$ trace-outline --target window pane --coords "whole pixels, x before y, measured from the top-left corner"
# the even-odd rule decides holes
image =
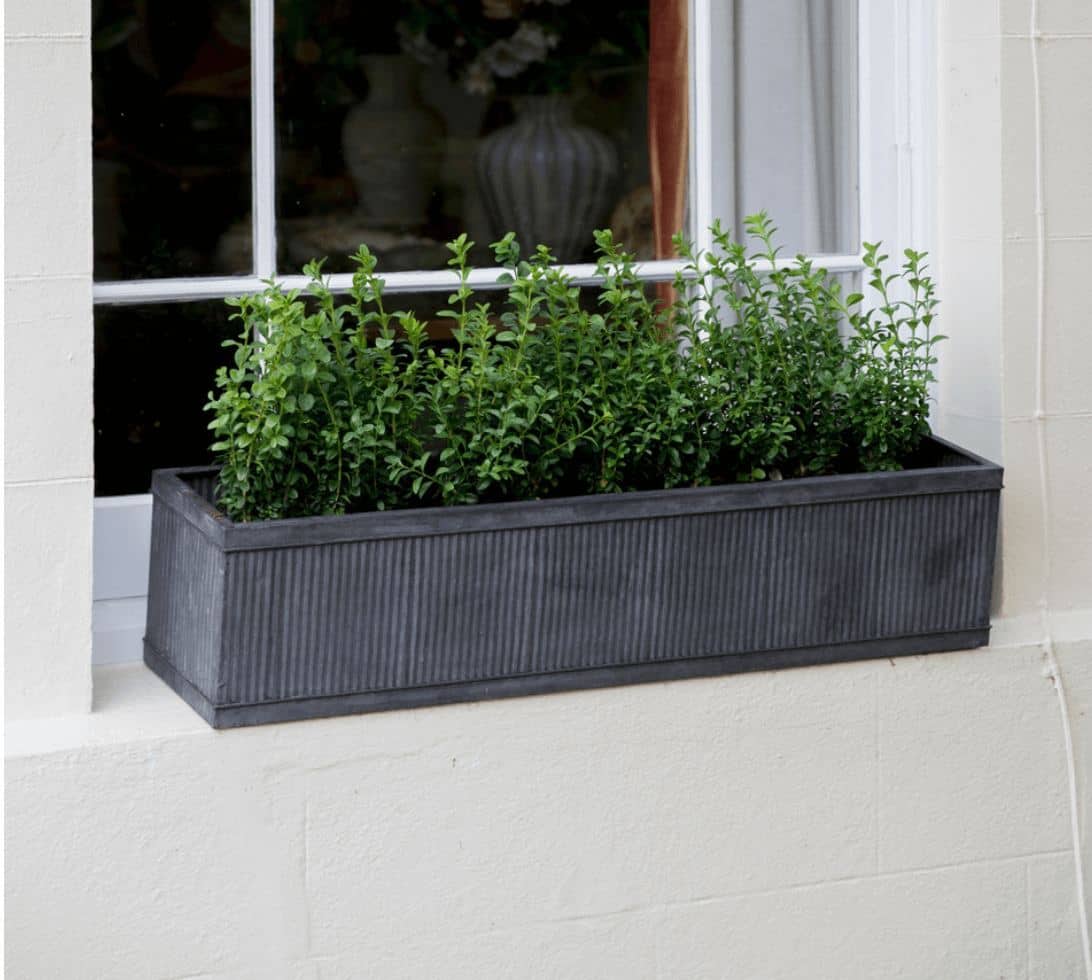
[[[735,0],[714,5],[714,47],[712,93],[714,101],[714,212],[741,235],[743,217],[766,209],[780,229],[778,238],[787,253],[850,253],[858,250],[857,0]]]
[[[150,3],[145,0],[98,0],[93,5],[94,194],[95,277],[100,280],[248,273],[252,267],[249,224],[234,224],[247,216],[250,205],[250,33],[248,0],[189,0],[185,3]]]
[[[149,491],[151,472],[154,468],[203,464],[209,462],[207,420],[203,410],[218,366],[230,362],[230,351],[220,343],[237,332],[236,323],[228,320],[229,308],[220,301],[142,306],[98,307],[95,316],[95,461],[96,495],[141,493]]]
[[[148,492],[152,469],[205,464],[211,460],[209,418],[204,409],[219,366],[231,364],[232,353],[221,341],[238,335],[239,322],[228,318],[234,311],[221,300],[96,308],[94,401],[96,494],[100,496]],[[387,309],[411,311],[428,325],[429,335],[438,343],[450,343],[450,320],[435,317],[437,311],[446,307],[448,292],[387,295]],[[501,294],[484,291],[477,295],[483,301],[497,302]]]
[[[291,272],[313,256],[329,255],[328,271],[346,271],[344,256],[364,240],[377,252],[386,271],[435,268],[447,261],[443,243],[464,230],[479,244],[476,264],[489,264],[488,243],[512,229],[526,246],[545,241],[562,262],[589,258],[594,228],[609,224],[641,257],[654,257],[652,161],[670,169],[667,184],[684,184],[686,167],[686,0],[618,0],[611,4],[522,0],[407,0],[375,5],[332,0],[307,5],[281,0],[277,4],[278,225],[280,269]],[[650,46],[671,52],[653,57],[662,119],[672,97],[682,110],[682,143],[675,142],[670,162],[649,150]],[[676,231],[684,219],[681,192],[671,203],[661,194],[664,224]],[[685,43],[673,49],[666,42],[677,36]]]
[[[239,322],[228,318],[234,311],[221,300],[184,303],[97,307],[95,315],[95,465],[96,495],[103,496],[148,492],[153,469],[207,464],[211,461],[209,414],[203,411],[220,365],[230,366],[233,354],[221,341],[239,335]],[[429,343],[439,349],[452,345],[452,320],[436,315],[448,307],[449,290],[438,292],[386,293],[383,304],[387,312],[407,311],[426,324]],[[504,290],[476,290],[474,303],[487,303],[496,317],[507,308]],[[599,308],[599,289],[583,288],[580,292],[581,306],[592,311]],[[337,304],[350,303],[348,296],[340,295]],[[655,284],[649,284],[650,295],[655,294]]]

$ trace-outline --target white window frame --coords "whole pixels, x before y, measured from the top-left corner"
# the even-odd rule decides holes
[[[932,250],[934,230],[934,0],[857,0],[859,240],[882,241],[893,256],[906,246]],[[149,304],[205,300],[261,292],[271,278],[285,288],[303,288],[308,281],[301,275],[277,275],[275,194],[276,164],[274,85],[274,0],[251,0],[252,216],[254,274],[247,276],[154,279],[93,284],[95,305]],[[94,661],[99,664],[140,659],[145,610],[150,512],[150,494],[95,499]],[[713,220],[715,94],[712,90],[714,5],[728,0],[691,0],[690,60],[691,90],[691,147],[690,234],[700,248],[710,247],[708,228]],[[387,293],[450,290],[455,280],[450,269],[384,273]],[[853,273],[863,268],[863,252],[816,255],[814,261],[831,272]],[[684,263],[676,259],[638,262],[637,274],[650,281],[672,280]],[[568,264],[561,267],[581,286],[598,283],[593,264]],[[475,269],[469,282],[477,288],[495,287],[498,269]],[[331,288],[342,293],[351,287],[351,274],[330,275]]]

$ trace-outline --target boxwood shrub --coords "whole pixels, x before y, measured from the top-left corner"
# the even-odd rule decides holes
[[[432,505],[452,505],[786,478],[901,467],[927,433],[936,299],[923,254],[907,249],[900,269],[888,272],[879,245],[865,244],[864,281],[872,302],[859,293],[844,294],[837,280],[802,256],[782,262],[767,215],[748,217],[744,244],[713,224],[711,250],[698,250],[680,236],[674,244],[686,264],[673,283],[674,302],[665,303],[636,275],[634,258],[605,230],[594,235],[602,285],[591,298],[560,270],[545,245],[526,256],[511,233],[492,246],[501,274],[498,289],[473,290],[465,234],[449,244],[455,288],[435,317],[450,320],[450,344],[429,343],[426,322],[386,295],[373,253],[360,246],[349,296],[335,297],[323,277],[321,261],[306,266],[307,291],[268,290],[228,301],[240,326],[231,364],[220,369],[208,402],[219,474],[218,502],[233,519],[242,521]]]

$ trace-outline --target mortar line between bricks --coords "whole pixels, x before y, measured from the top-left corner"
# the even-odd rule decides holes
[[[521,925],[539,925],[605,919],[660,909],[665,910],[714,904],[718,902],[813,890],[828,886],[853,884],[892,879],[912,875],[927,875],[978,867],[1005,866],[1028,861],[1038,858],[1065,856],[1071,854],[1071,849],[1037,852],[1000,858],[984,859],[919,868],[819,880],[769,888],[728,892],[682,900],[624,907],[608,911],[544,919],[537,919]],[[483,935],[508,930],[493,930],[478,934]]]
[[[67,485],[86,483],[91,483],[95,480],[93,476],[74,476],[70,477],[47,478],[28,480],[17,480],[5,481],[4,488],[44,487],[48,486]]]
[[[217,977],[223,975],[217,972],[200,972],[198,973],[190,973],[182,975],[173,975],[169,977],[162,978],[162,980],[213,980]]]
[[[873,668],[873,675],[874,745],[874,836],[874,874],[881,874],[881,828],[880,824],[881,814],[882,784],[881,751],[880,745],[881,733],[880,688],[880,678],[878,668]]]
[[[1036,36],[1039,40],[1048,41],[1079,40],[1092,40],[1092,33],[1082,32],[1067,33],[1063,32],[1051,32],[1039,31]],[[1014,32],[1002,31],[999,36],[1001,39],[1028,40],[1031,36],[1026,32],[1012,31]]]
[[[945,871],[993,865],[1005,865],[1033,860],[1039,858],[1064,856],[1072,854],[1072,847],[1058,849],[1038,851],[995,858],[982,858],[966,861],[881,871],[874,875],[861,875],[832,879],[825,879],[780,888],[759,890],[756,894],[770,893],[780,891],[813,888],[828,884],[851,883],[870,880],[881,880],[908,875],[941,873]]]
[[[310,858],[310,833],[311,811],[310,800],[304,799],[301,847],[301,897],[303,901],[303,910],[304,948],[308,958],[314,956],[312,912],[309,884]]]
[[[5,282],[9,284],[37,284],[55,282],[86,282],[88,286],[92,284],[92,274],[88,272],[74,272],[72,273],[26,273],[9,275],[5,277]]]
[[[28,43],[39,42],[52,43],[61,42],[65,43],[84,42],[90,43],[90,35],[71,32],[58,32],[56,33],[18,33],[5,35],[4,42],[17,43]]]
[[[977,867],[1004,866],[1024,862],[1025,870],[1029,861],[1039,858],[1066,856],[1072,853],[1071,848],[1025,854],[1001,858],[978,860],[918,869],[910,869],[870,875],[849,876],[776,887],[710,895],[692,899],[627,906],[610,910],[576,915],[532,919],[470,934],[471,939],[507,934],[520,929],[562,924],[615,919],[630,915],[665,911],[710,905],[720,902],[813,890],[827,886],[852,884],[886,880],[909,875],[925,875]],[[317,958],[330,954],[314,953],[311,958]]]
[[[1030,968],[1030,868],[1031,864],[1030,860],[1024,862],[1024,887],[1025,895],[1024,924],[1025,928],[1024,937],[1025,967],[1025,974],[1026,980],[1032,980]]]

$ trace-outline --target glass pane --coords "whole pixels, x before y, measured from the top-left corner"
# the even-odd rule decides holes
[[[250,273],[252,264],[248,214],[250,206],[250,35],[248,0],[189,0],[185,3],[151,3],[146,0],[95,0],[93,7],[94,204],[95,278],[101,280]]]
[[[780,230],[778,240],[788,253],[852,253],[858,250],[857,0],[735,0],[714,5],[714,47],[712,93],[714,101],[714,211],[741,236],[743,217],[766,209]]]
[[[144,306],[98,307],[95,314],[95,459],[96,495],[147,493],[153,468],[204,464],[209,462],[207,421],[203,410],[218,366],[230,361],[230,351],[221,346],[221,341],[236,333],[236,323],[228,320],[229,308],[220,301]]]
[[[222,346],[222,341],[239,333],[239,323],[228,318],[234,311],[221,300],[183,303],[100,307],[95,308],[95,352],[94,405],[96,494],[100,496],[148,492],[152,469],[206,464],[211,460],[208,415],[204,410],[218,367],[231,363],[232,351]],[[448,291],[391,295],[384,297],[387,309],[410,311],[427,324],[429,336],[438,346],[450,343],[450,320],[436,317],[436,312],[447,307]],[[503,294],[481,291],[479,301],[498,302]]]
[[[201,465],[211,462],[209,416],[204,410],[219,366],[231,364],[232,350],[222,347],[222,341],[239,333],[239,321],[228,319],[234,311],[221,300],[183,303],[98,307],[95,313],[95,464],[96,494],[102,496],[148,492],[152,470],[156,468]],[[407,311],[426,324],[429,343],[438,350],[455,344],[451,336],[452,320],[436,315],[448,306],[449,290],[438,292],[386,293],[383,300],[387,312]],[[474,303],[487,303],[496,317],[506,309],[504,290],[476,290]],[[580,292],[580,304],[590,311],[599,308],[599,289],[585,287]],[[336,302],[348,303],[350,298],[341,294]]]
[[[618,0],[611,4],[521,0],[408,0],[375,5],[333,0],[308,4],[277,2],[278,229],[281,270],[296,270],[312,256],[329,256],[328,271],[347,271],[345,256],[366,240],[387,271],[437,268],[448,259],[443,243],[465,230],[479,245],[475,264],[491,264],[486,245],[511,229],[527,247],[545,242],[562,262],[583,261],[591,254],[593,229],[608,224],[641,257],[654,257],[652,172],[671,168],[663,184],[673,191],[684,186],[686,169],[686,0]],[[682,118],[681,142],[672,143],[669,163],[650,149],[650,91],[657,85],[661,138],[664,119]],[[682,225],[682,193],[661,196],[662,224],[675,230]]]

